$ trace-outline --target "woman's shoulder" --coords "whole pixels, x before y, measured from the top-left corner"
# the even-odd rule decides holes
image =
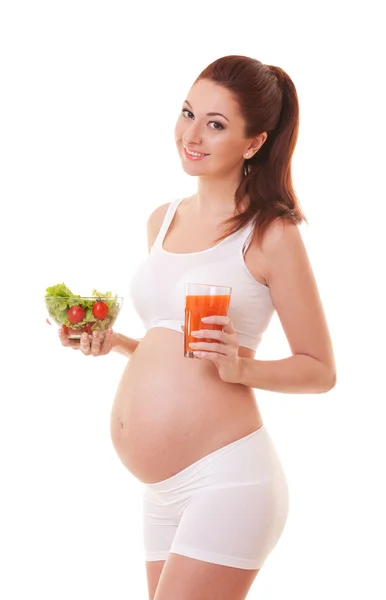
[[[160,205],[153,210],[148,218],[147,225],[148,238],[153,240],[154,242],[158,234],[166,216],[168,209],[173,205],[175,210],[179,205],[184,198],[180,198]],[[172,215],[174,212],[172,210]]]
[[[277,263],[283,262],[283,257],[293,253],[295,247],[303,246],[302,237],[297,224],[281,218],[278,218],[268,226],[260,242],[258,236],[253,237],[248,250],[249,262],[249,267],[251,271],[256,270],[256,273],[252,272],[258,280],[268,281],[270,273]]]
[[[163,204],[156,207],[151,213],[148,218],[147,224],[148,223],[153,229],[153,227],[157,227],[159,225],[158,229],[159,229],[165,216],[169,206],[171,205],[171,201]]]
[[[290,243],[299,243],[302,239],[302,237],[299,226],[296,222],[281,218],[277,218],[269,224],[259,242],[259,235],[254,236],[252,244],[255,248],[260,250],[263,255],[269,255],[278,251],[283,251]]]

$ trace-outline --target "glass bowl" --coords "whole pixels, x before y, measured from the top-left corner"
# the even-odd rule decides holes
[[[64,330],[68,335],[70,339],[80,339],[82,332],[88,332],[90,339],[94,330],[99,333],[101,340],[103,339],[106,331],[114,326],[122,306],[123,298],[116,296],[94,296],[90,297],[76,296],[45,296],[45,302],[48,315],[47,322],[51,324],[55,323],[58,327],[63,326]]]

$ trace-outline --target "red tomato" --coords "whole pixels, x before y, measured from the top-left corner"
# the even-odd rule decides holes
[[[92,312],[95,318],[99,320],[102,320],[106,318],[108,314],[108,308],[105,302],[101,301],[97,302],[93,305]]]
[[[67,315],[68,319],[72,324],[76,324],[83,320],[85,315],[85,312],[82,306],[72,306],[68,311]]]

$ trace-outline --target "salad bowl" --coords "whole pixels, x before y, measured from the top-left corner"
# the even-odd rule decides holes
[[[45,303],[48,314],[47,321],[51,326],[54,322],[58,327],[62,326],[65,333],[72,339],[80,339],[81,335],[85,332],[92,336],[93,331],[97,331],[102,341],[106,331],[114,325],[121,309],[124,298],[112,294],[112,292],[101,293],[94,289],[91,296],[82,296],[73,294],[63,283],[46,288]]]

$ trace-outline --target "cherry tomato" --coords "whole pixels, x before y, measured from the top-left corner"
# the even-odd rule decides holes
[[[85,312],[82,306],[73,306],[68,310],[67,315],[68,319],[72,324],[76,324],[83,320],[85,315]]]
[[[99,320],[102,320],[106,318],[108,313],[108,308],[105,302],[101,301],[97,302],[93,305],[92,312],[95,318]]]

